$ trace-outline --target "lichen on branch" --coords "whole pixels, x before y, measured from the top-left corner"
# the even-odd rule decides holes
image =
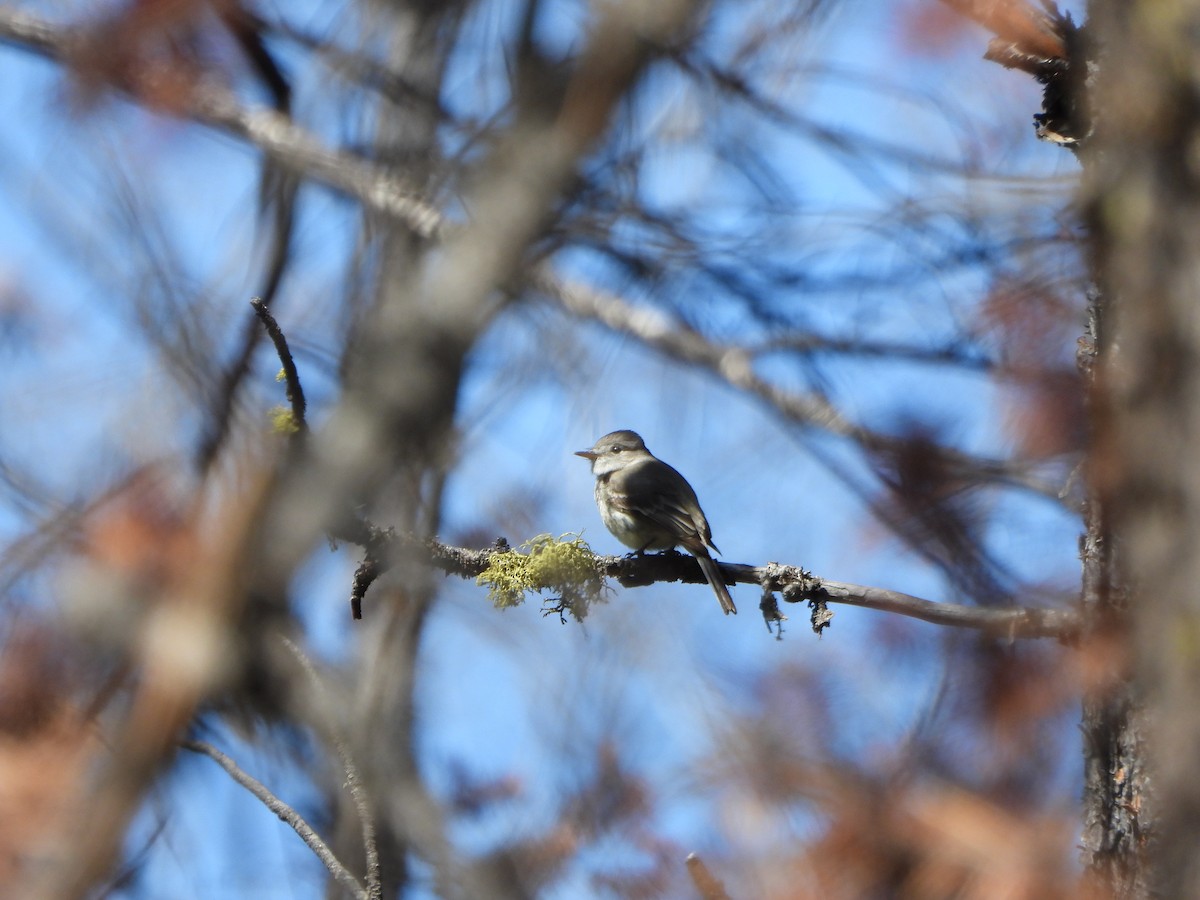
[[[568,533],[556,539],[548,534],[540,534],[523,543],[518,550],[508,550],[491,554],[487,568],[476,577],[476,584],[488,587],[489,598],[497,608],[509,608],[523,603],[526,592],[552,592],[556,595],[548,611],[569,611],[578,622],[585,618],[592,602],[603,599],[606,589],[601,561],[579,535]]]

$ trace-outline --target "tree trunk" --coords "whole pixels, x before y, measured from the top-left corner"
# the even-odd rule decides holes
[[[1130,671],[1115,684],[1089,700],[1084,719],[1088,743],[1088,851],[1099,875],[1107,875],[1117,896],[1200,897],[1200,781],[1196,774],[1200,740],[1200,516],[1200,246],[1200,68],[1200,3],[1109,0],[1093,4],[1090,26],[1102,46],[1094,95],[1098,130],[1087,169],[1095,271],[1103,295],[1094,384],[1095,436],[1090,472],[1100,509],[1112,519],[1097,533],[1100,575],[1091,589],[1100,641],[1110,668]],[[1114,546],[1106,540],[1108,528],[1118,537]]]

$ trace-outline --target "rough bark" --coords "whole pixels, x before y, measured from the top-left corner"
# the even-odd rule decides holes
[[[1109,690],[1093,721],[1108,724],[1091,771],[1107,765],[1109,782],[1103,795],[1120,827],[1110,834],[1117,844],[1095,850],[1113,866],[1112,888],[1118,896],[1200,897],[1200,783],[1195,770],[1200,754],[1200,711],[1194,695],[1200,672],[1200,472],[1195,443],[1200,433],[1200,254],[1196,245],[1200,229],[1200,99],[1200,4],[1110,0],[1093,4],[1090,24],[1104,46],[1096,87],[1097,129],[1095,155],[1089,167],[1089,214],[1097,278],[1108,301],[1096,378],[1096,437],[1091,470],[1100,502],[1111,511],[1118,577],[1129,585],[1128,617],[1116,619],[1118,633],[1132,635],[1132,678]],[[1127,605],[1110,595],[1109,605],[1120,617]],[[1137,724],[1136,705],[1145,705],[1145,731]],[[1147,868],[1133,861],[1145,841]]]
[[[1126,641],[1129,630],[1129,595],[1117,564],[1110,509],[1097,488],[1094,469],[1084,511],[1085,533],[1080,542],[1082,569],[1081,611],[1084,619],[1083,653],[1093,658],[1099,677],[1087,688],[1082,705],[1081,730],[1083,738],[1084,774],[1082,852],[1091,880],[1104,894],[1119,898],[1140,898],[1148,895],[1145,849],[1146,830],[1141,813],[1148,786],[1144,716],[1140,693],[1127,663]],[[1079,343],[1078,364],[1085,383],[1095,399],[1091,405],[1094,414],[1104,407],[1096,396],[1096,365],[1112,352],[1103,324],[1108,313],[1104,295],[1093,287],[1089,297],[1089,326],[1087,336]]]

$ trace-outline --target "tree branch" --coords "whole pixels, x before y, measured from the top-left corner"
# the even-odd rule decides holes
[[[263,803],[274,814],[291,827],[320,860],[334,879],[353,896],[361,900],[368,900],[367,893],[355,877],[346,869],[320,837],[295,810],[275,796],[266,786],[240,768],[231,758],[206,742],[187,740],[179,745],[184,749],[211,758],[227,772],[235,781]]]
[[[897,614],[938,625],[976,630],[994,637],[1072,639],[1078,632],[1081,623],[1077,611],[1034,607],[987,608],[969,605],[932,601],[889,589],[821,579],[798,567],[771,563],[761,566],[731,563],[717,563],[728,584],[756,584],[768,593],[777,593],[787,602],[835,603]],[[596,556],[597,569],[606,577],[614,578],[625,587],[640,587],[662,582],[705,583],[705,578],[694,558],[676,551],[638,556]],[[489,568],[494,554],[511,550],[471,550],[427,540],[422,547],[430,564],[448,575],[474,579]],[[387,569],[389,557],[418,548],[419,542],[390,534],[391,547],[385,548],[377,544],[377,564]]]
[[[345,777],[345,786],[350,795],[359,818],[365,858],[366,894],[367,900],[382,900],[381,870],[373,807],[346,739],[332,716],[326,716],[324,722],[335,750],[340,760]],[[325,685],[310,658],[298,645],[287,637],[282,637],[283,643],[298,661],[309,679],[316,700],[324,710],[330,709]]]
[[[700,856],[694,852],[688,854],[685,861],[688,873],[694,887],[702,900],[730,900],[729,896],[720,880],[714,875]]]
[[[769,338],[758,344],[746,347],[746,352],[756,357],[775,353],[790,352],[813,356],[824,354],[895,360],[932,365],[950,365],[970,371],[993,372],[1000,368],[1000,361],[979,350],[974,350],[960,343],[955,343],[932,347],[924,347],[906,343],[833,337],[811,333],[802,333]]]
[[[567,282],[543,265],[532,278],[533,287],[576,317],[597,321],[613,330],[632,337],[674,359],[708,370],[731,386],[756,397],[800,426],[817,428],[854,441],[866,450],[893,454],[905,449],[906,439],[879,432],[848,420],[836,406],[817,393],[791,393],[764,379],[754,371],[753,353],[739,346],[715,342],[658,310],[635,307],[623,298],[583,284]],[[978,457],[947,447],[939,447],[940,461],[968,475],[1021,487],[1060,502],[1061,486],[1038,476],[1032,463]]]
[[[1037,6],[1027,0],[942,0],[947,5],[991,31],[996,36],[989,42],[984,58],[1031,75],[1044,87],[1042,112],[1034,116],[1037,137],[1073,150],[1080,150],[1092,136],[1094,129],[1087,96],[1093,61],[1088,59],[1086,44],[1069,13],[1060,12],[1054,0],[1041,0]]]
[[[250,303],[272,341],[281,364],[286,386],[286,395],[291,406],[292,418],[298,433],[305,433],[308,429],[306,418],[306,400],[296,367],[285,335],[265,303],[259,297],[251,298]]]
[[[755,374],[751,352],[736,346],[719,344],[657,311],[636,308],[623,299],[580,284],[565,282],[545,263],[533,275],[532,286],[576,316],[596,320],[671,357],[705,369],[767,404],[802,426],[818,428],[852,440],[869,450],[892,451],[899,449],[904,440],[851,422],[829,401],[815,393],[799,394],[783,390]],[[360,157],[330,149],[304,129],[273,109],[243,107],[233,93],[209,84],[197,86],[185,115],[246,140],[290,169],[354,197],[372,209],[401,221],[422,237],[446,236],[446,226],[440,210],[421,199],[408,184]],[[937,623],[1023,637],[1065,635],[1075,630],[1075,614],[1048,610],[990,609],[934,603],[894,592],[817,580],[829,601],[885,610]],[[53,24],[14,10],[1,10],[0,39],[56,59],[64,59],[87,37],[83,31]],[[970,474],[1021,487],[1058,500],[1059,486],[1037,476],[1030,464],[976,457],[944,447],[945,461]],[[469,559],[471,551],[439,546],[431,555],[449,573],[477,575],[487,563]],[[638,584],[638,572],[663,563],[609,557],[602,560],[606,573]],[[584,105],[575,104],[571,111],[579,114],[566,131],[587,141],[596,131]],[[699,571],[689,557],[679,557],[681,569],[651,580],[700,581]],[[725,565],[725,573],[736,572],[735,580],[762,584],[767,569]],[[351,599],[357,603],[379,569],[378,563]],[[573,160],[579,146],[564,155]]]
[[[244,106],[234,93],[214,82],[197,82],[181,108],[170,112],[216,128],[254,145],[283,167],[357,199],[372,210],[402,222],[415,233],[427,239],[439,235],[443,222],[442,213],[404,180],[358,156],[329,148],[283,113],[266,106]],[[0,9],[0,40],[65,64],[88,47],[89,34],[86,29],[53,23],[18,10]],[[112,83],[113,87],[137,102],[137,85]]]
[[[903,449],[904,440],[849,421],[833,404],[816,393],[789,393],[755,374],[753,367],[755,350],[719,344],[658,311],[633,307],[626,300],[581,283],[566,282],[544,262],[531,278],[531,286],[577,317],[597,320],[613,330],[628,335],[674,359],[704,368],[734,387],[760,399],[799,425],[816,428],[853,440],[869,451],[892,452]],[[370,209],[404,223],[414,234],[426,239],[446,239],[454,230],[437,207],[425,201],[411,185],[363,157],[328,148],[315,136],[273,108],[243,106],[234,93],[212,84],[199,84],[182,114],[247,141],[288,169],[356,199]],[[0,10],[0,39],[56,59],[66,59],[86,38],[80,30],[57,26],[15,10]],[[1060,502],[1061,485],[1037,475],[1034,464],[978,457],[943,447],[941,461],[968,475],[1020,487]],[[577,125],[585,134],[594,124],[582,118]]]

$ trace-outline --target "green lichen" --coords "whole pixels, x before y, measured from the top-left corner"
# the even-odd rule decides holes
[[[578,622],[585,619],[591,602],[602,599],[605,588],[604,579],[597,566],[597,558],[580,536],[568,533],[557,539],[548,534],[541,534],[525,542],[519,549],[493,553],[487,569],[477,577],[477,584],[488,587],[490,599],[497,608],[507,608],[521,604],[527,592],[552,592],[557,595],[546,600],[544,610],[547,614],[558,613],[563,619],[568,611]]]
[[[273,431],[278,434],[292,434],[299,431],[299,426],[292,412],[289,408],[281,406],[277,406],[270,409],[268,414],[272,424]]]

